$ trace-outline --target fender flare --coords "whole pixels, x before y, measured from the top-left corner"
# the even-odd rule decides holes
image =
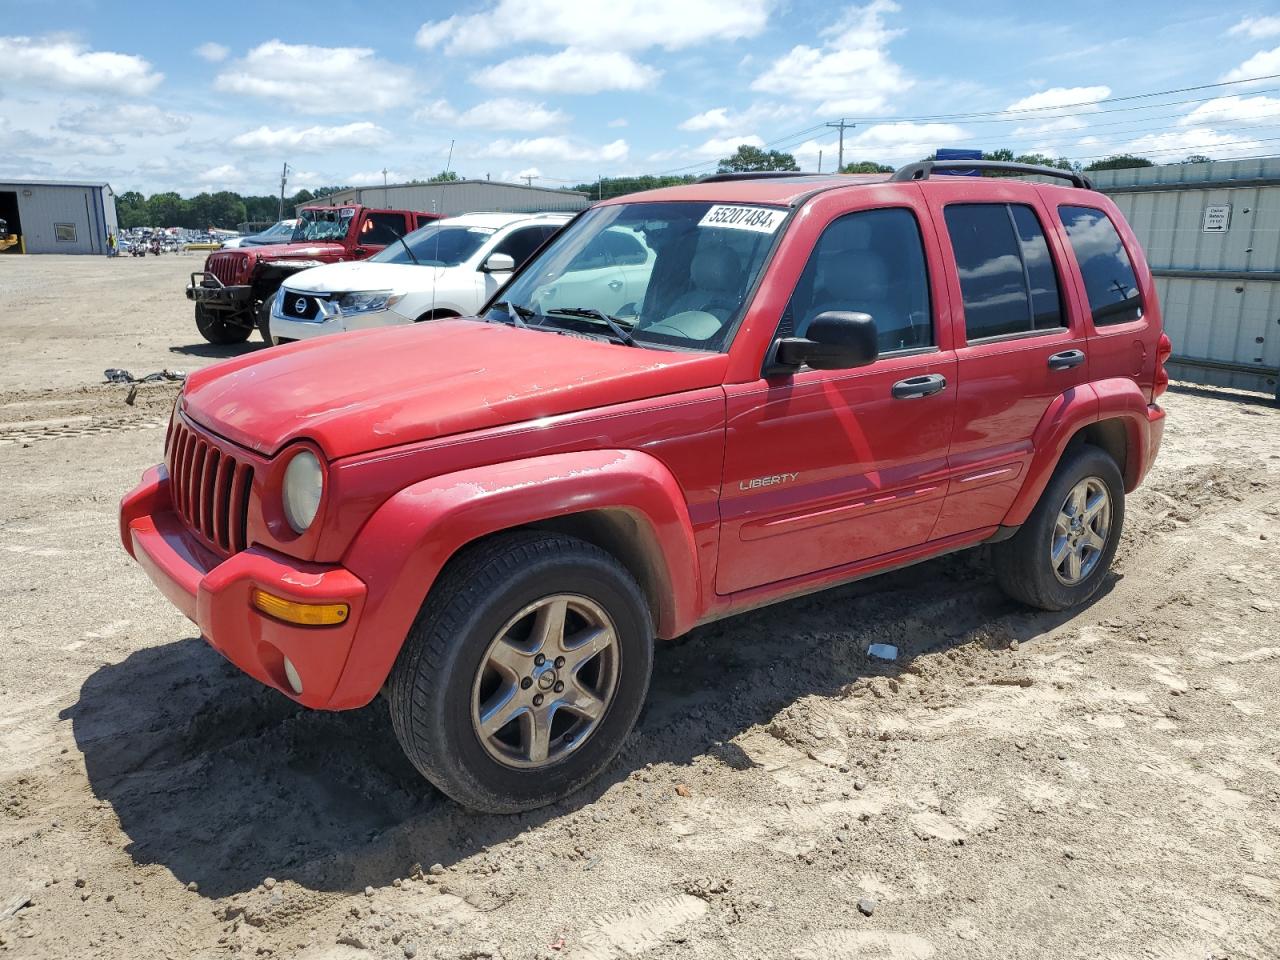
[[[343,557],[343,566],[369,585],[364,616],[329,707],[336,709],[360,706],[370,701],[382,687],[433,583],[449,560],[464,546],[488,535],[552,519],[595,511],[622,513],[632,521],[647,558],[646,574],[655,579],[656,625],[660,636],[676,636],[697,622],[701,592],[694,535],[683,492],[666,466],[649,454],[632,450],[597,450],[522,459],[430,478],[405,488],[385,502],[366,522]]]
[[[1070,441],[1081,429],[1104,420],[1120,419],[1126,429],[1127,455],[1123,469],[1126,492],[1132,491],[1139,484],[1149,468],[1153,454],[1150,437],[1151,417],[1147,400],[1141,389],[1132,379],[1110,378],[1079,385],[1066,391],[1053,400],[1042,417],[1032,437],[1033,454],[1025,482],[1003,520],[1002,526],[1017,526],[1025,522],[1041,496]]]

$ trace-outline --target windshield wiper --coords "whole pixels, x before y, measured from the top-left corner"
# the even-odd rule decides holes
[[[397,241],[398,240],[413,261],[415,265],[421,266],[420,262],[407,243],[403,235],[396,232]],[[392,232],[395,233],[394,229]]]
[[[509,301],[498,301],[491,305],[490,309],[505,308],[507,316],[513,325],[523,328],[529,328],[524,318],[534,316],[534,312],[528,308],[513,303]]]
[[[549,314],[559,314],[590,319],[595,319],[607,325],[617,338],[625,345],[631,347],[638,347],[631,333],[620,323],[619,319],[595,308],[578,307],[570,308],[554,308],[545,312]]]

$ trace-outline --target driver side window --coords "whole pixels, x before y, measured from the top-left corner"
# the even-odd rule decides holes
[[[815,316],[828,311],[860,312],[871,315],[876,322],[880,354],[935,345],[926,263],[919,226],[913,213],[903,207],[854,212],[833,221],[823,232],[813,250],[782,319],[780,334],[803,337]]]

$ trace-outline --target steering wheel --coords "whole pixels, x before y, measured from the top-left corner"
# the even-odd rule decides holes
[[[665,318],[655,323],[638,328],[645,332],[651,331],[670,336],[694,340],[707,340],[719,333],[722,328],[722,321],[713,314],[702,310],[687,310]]]

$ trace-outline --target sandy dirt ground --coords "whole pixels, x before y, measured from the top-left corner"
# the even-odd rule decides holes
[[[465,813],[420,781],[395,747],[383,702],[346,714],[308,713],[225,665],[119,547],[115,505],[146,465],[158,460],[174,385],[145,386],[128,406],[127,387],[95,385],[108,365],[141,372],[211,363],[220,353],[200,345],[180,287],[197,259],[120,260],[0,259],[0,843],[0,954],[37,958],[301,957],[316,960],[383,958],[795,958],[801,960],[996,958],[1193,960],[1280,957],[1280,409],[1253,397],[1174,389],[1164,452],[1146,486],[1132,498],[1114,578],[1090,607],[1063,615],[1029,612],[999,594],[979,554],[962,554],[706,627],[659,650],[649,708],[619,758],[590,789],[536,814],[496,818]],[[877,640],[901,647],[898,664],[870,663],[863,650]]]

